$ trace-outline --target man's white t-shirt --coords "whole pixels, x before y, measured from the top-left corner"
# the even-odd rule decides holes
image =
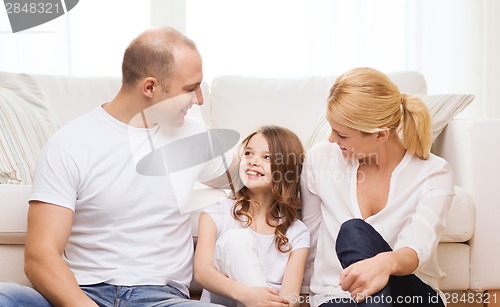
[[[173,172],[168,171],[170,160],[154,166],[164,171],[154,174],[148,174],[138,168],[138,164],[147,154],[172,142],[205,132],[207,128],[202,122],[188,118],[182,127],[157,126],[152,128],[135,128],[115,119],[100,106],[93,111],[69,123],[55,134],[46,144],[39,158],[34,175],[33,188],[30,200],[36,200],[68,208],[74,212],[73,226],[63,256],[81,286],[103,282],[116,285],[172,285],[187,294],[192,275],[193,244],[190,220],[190,215],[181,213],[180,209],[189,199],[195,181],[204,182],[223,174],[226,167],[221,158],[216,158],[204,163]],[[209,153],[210,149],[193,144],[189,150]],[[232,156],[229,152],[225,155],[227,163],[231,163]],[[179,151],[178,155],[188,154]]]
[[[454,191],[454,177],[449,165],[445,160],[432,154],[426,161],[413,156],[407,152],[402,160],[392,173],[387,204],[381,211],[365,220],[369,224],[374,227],[394,250],[408,246],[417,253],[419,264],[414,274],[437,291],[439,280],[444,274],[438,266],[436,251]],[[317,144],[310,149],[306,158],[301,179],[301,192],[303,208],[303,220],[311,232],[311,248],[305,274],[305,282],[312,275],[310,282],[311,306],[318,306],[325,301],[338,297],[349,297],[348,293],[342,290],[339,285],[339,277],[342,267],[335,253],[336,237],[343,222],[355,218],[362,218],[357,199],[357,171],[360,163],[356,160],[347,162],[336,144],[323,142]]]

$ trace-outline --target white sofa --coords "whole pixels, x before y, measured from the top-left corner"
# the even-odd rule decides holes
[[[446,290],[494,291],[500,289],[500,227],[500,194],[496,178],[500,170],[500,163],[497,159],[500,154],[500,145],[496,140],[500,134],[500,120],[477,120],[453,119],[434,144],[433,151],[450,162],[456,174],[457,192],[448,218],[446,230],[439,246],[439,262],[447,276],[441,281],[441,289]],[[203,117],[208,124],[215,128],[228,128],[237,130],[243,137],[260,124],[276,124],[285,126],[296,132],[306,145],[310,145],[311,137],[314,133],[316,124],[324,110],[328,90],[336,77],[315,77],[291,79],[265,79],[229,76],[222,76],[214,79],[209,86],[204,83],[205,103],[199,110],[195,105],[190,112],[190,116]],[[0,281],[12,281],[30,285],[23,272],[23,248],[26,225],[27,200],[31,185],[0,184]],[[94,108],[101,102],[111,99],[120,87],[120,78],[76,78],[57,76],[33,75],[43,90],[50,108],[55,111],[62,124]],[[397,83],[402,92],[413,94],[426,94],[427,88],[424,78],[420,73],[408,72],[391,73],[390,77]],[[197,186],[191,201],[199,206],[210,204],[225,195],[223,191]],[[0,81],[15,77],[16,73],[0,73]],[[193,213],[193,236],[197,233],[197,213]]]

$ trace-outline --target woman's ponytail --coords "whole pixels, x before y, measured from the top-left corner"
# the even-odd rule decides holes
[[[403,146],[408,150],[410,154],[415,155],[421,159],[426,159],[429,157],[432,141],[431,129],[432,125],[429,111],[421,99],[416,96],[401,94],[402,117],[400,129],[400,134],[402,137]]]

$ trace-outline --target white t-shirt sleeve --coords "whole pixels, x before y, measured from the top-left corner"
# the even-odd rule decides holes
[[[291,226],[287,232],[287,233],[292,232],[294,233],[290,235],[289,239],[292,247],[291,251],[302,248],[309,248],[310,246],[310,233],[308,229],[302,221],[296,220]]]
[[[394,251],[404,247],[408,247],[414,250],[417,254],[419,261],[418,268],[421,268],[432,256],[435,251],[445,224],[446,218],[454,193],[454,178],[450,165],[442,160],[443,164],[430,174],[424,184],[414,213],[409,222],[401,231],[398,236]]]
[[[209,150],[211,155],[216,157],[205,163],[202,172],[199,174],[198,179],[201,182],[206,182],[218,177],[222,175],[232,163],[233,155],[232,150],[224,151],[224,149],[227,145],[228,140],[221,139],[216,135],[214,133],[210,133],[210,128],[207,126],[206,128],[208,133],[210,146]]]
[[[203,212],[207,213],[212,219],[214,222],[216,226],[217,232],[217,237],[219,237],[223,231],[225,220],[229,217],[227,217],[230,206],[230,205],[226,199],[224,199],[204,209]]]
[[[313,186],[317,184],[315,176],[315,168],[321,167],[320,165],[320,161],[317,157],[321,156],[320,148],[324,146],[318,144],[310,150],[305,159],[301,176],[301,191],[302,213],[302,220],[310,232],[310,247],[306,263],[303,285],[309,285],[313,270],[313,266],[316,253],[316,249],[319,231],[322,219],[321,204],[322,202],[319,196],[317,196]]]
[[[226,170],[232,163],[233,155],[231,151],[224,153],[225,162],[220,155],[219,156],[205,163],[202,172],[199,174],[198,179],[201,182],[206,182],[223,175]]]
[[[39,156],[34,173],[32,192],[29,200],[36,200],[65,207],[74,211],[76,202],[78,195],[78,188],[80,179],[79,170],[75,162],[63,148],[56,143],[49,140]]]

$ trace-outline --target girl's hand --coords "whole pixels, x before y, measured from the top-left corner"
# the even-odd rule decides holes
[[[385,257],[383,253],[374,257],[357,262],[351,265],[342,271],[341,271],[339,284],[344,291],[348,291],[351,295],[358,303],[364,301],[367,297],[376,293],[385,287],[388,283],[391,272],[391,268],[393,265],[390,260],[390,257]]]
[[[268,306],[285,307],[289,307],[289,302],[285,299],[279,296],[278,291],[272,288],[268,287],[246,287],[245,291],[242,294],[238,301],[246,307],[264,307]]]

